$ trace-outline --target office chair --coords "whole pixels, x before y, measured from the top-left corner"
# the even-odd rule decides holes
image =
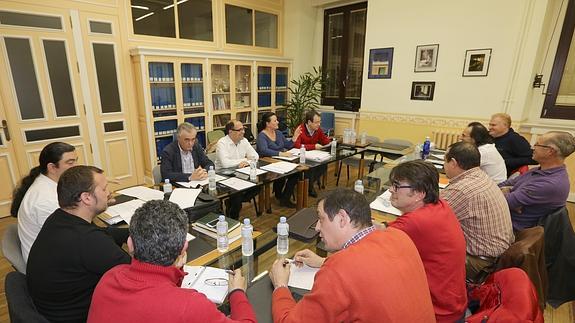
[[[18,232],[18,228],[17,224],[10,224],[6,229],[2,238],[2,251],[5,257],[12,265],[18,272],[25,274],[26,272],[26,264],[23,258],[21,247],[21,243],[19,239]]]
[[[154,185],[158,185],[163,182],[162,181],[161,170],[161,166],[159,165],[155,165],[152,171]]]
[[[321,115],[321,121],[320,126],[323,132],[328,136],[333,136],[335,125],[335,114],[332,112],[322,112]]]
[[[225,134],[223,130],[217,129],[219,130],[214,130],[207,133],[207,143],[206,152],[214,152],[215,150],[215,146],[218,140],[223,137],[225,136]]]
[[[350,166],[357,168],[359,167],[360,161],[361,158],[353,156],[345,159],[339,162],[338,168],[336,185],[339,185],[339,181],[341,174],[342,163],[345,164],[347,169],[347,180],[349,181]],[[366,152],[364,155],[364,167],[369,167],[370,173],[375,168],[378,163],[375,161],[376,154]],[[379,138],[374,136],[367,136],[365,140],[369,143],[375,143],[379,142]],[[368,160],[373,156],[374,160]]]
[[[38,312],[30,296],[27,288],[26,277],[25,275],[19,272],[9,272],[5,278],[5,291],[10,319],[12,323],[49,323],[49,321]]]

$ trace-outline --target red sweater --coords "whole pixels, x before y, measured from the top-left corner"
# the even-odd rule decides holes
[[[296,304],[288,288],[282,287],[274,291],[272,301],[273,322],[311,322],[315,323],[352,322],[435,322],[429,291],[422,262],[413,243],[406,234],[396,229],[373,231],[358,242],[328,257],[316,275],[312,289]]]
[[[294,145],[295,148],[301,148],[302,144],[304,145],[306,150],[315,150],[315,145],[319,143],[319,144],[324,145],[330,143],[330,138],[324,134],[321,128],[319,128],[314,132],[313,136],[310,135],[306,126],[304,123],[299,126],[301,129],[301,134],[295,142]]]
[[[94,292],[87,322],[196,322],[200,323],[209,322],[256,322],[256,318],[244,292],[236,291],[229,295],[229,300],[231,307],[231,318],[227,317],[217,309],[216,305],[207,299],[205,295],[191,289],[184,289],[179,287],[185,274],[182,270],[172,266],[168,267],[159,266],[141,262],[133,259],[131,265],[118,265],[107,272],[99,282]]]
[[[454,322],[462,317],[467,306],[467,302],[465,278],[465,267],[466,245],[462,230],[458,221],[452,210],[444,200],[440,200],[437,204],[428,204],[414,211],[399,217],[389,226],[402,230],[408,234],[416,245],[424,265],[436,316],[437,322]]]

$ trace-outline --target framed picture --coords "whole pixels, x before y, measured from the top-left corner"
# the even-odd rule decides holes
[[[371,49],[369,57],[369,68],[368,79],[387,79],[391,78],[393,57],[393,48],[381,48],[379,49]]]
[[[412,82],[411,96],[411,100],[425,100],[429,101],[433,100],[435,86],[435,82],[421,81]]]
[[[463,77],[470,76],[487,76],[489,67],[492,49],[474,49],[472,50],[467,50],[466,53],[463,72]]]
[[[414,72],[435,72],[436,70],[438,53],[439,45],[437,44],[432,44],[430,45],[421,45],[416,47],[416,54],[415,61]]]

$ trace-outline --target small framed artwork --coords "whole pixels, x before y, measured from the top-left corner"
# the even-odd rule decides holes
[[[463,77],[470,76],[487,76],[491,57],[492,49],[474,49],[472,50],[467,50],[466,53],[463,72]]]
[[[434,96],[435,82],[421,81],[414,81],[412,83],[411,96],[411,100],[421,100],[432,101]]]
[[[392,67],[393,59],[393,48],[382,48],[378,49],[371,49],[369,57],[369,68],[368,79],[387,79],[391,78]]]
[[[439,46],[438,44],[432,44],[430,45],[421,45],[416,47],[416,54],[415,61],[414,72],[436,72],[437,61]]]

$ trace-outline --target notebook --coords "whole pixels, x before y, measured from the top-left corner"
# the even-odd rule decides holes
[[[222,304],[227,296],[228,290],[228,274],[225,270],[212,267],[200,266],[188,266],[184,265],[183,269],[187,274],[183,279],[181,287],[184,288],[193,289],[205,295],[211,302],[218,304]]]

